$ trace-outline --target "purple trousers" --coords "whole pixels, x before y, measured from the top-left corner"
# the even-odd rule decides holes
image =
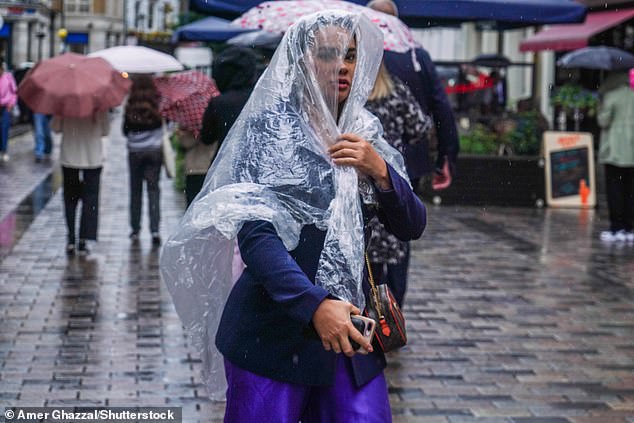
[[[386,382],[382,373],[360,388],[356,387],[349,358],[339,354],[335,379],[331,387],[315,387],[281,382],[251,373],[236,366],[225,360],[225,369],[228,386],[227,391],[227,402],[224,423],[260,422],[291,423],[353,423],[357,422],[370,423],[388,423],[392,421]]]

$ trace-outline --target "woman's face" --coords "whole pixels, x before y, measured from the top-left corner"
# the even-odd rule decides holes
[[[330,99],[332,95],[336,95],[336,104],[341,110],[341,105],[345,102],[349,95],[356,66],[357,57],[356,46],[356,40],[343,28],[334,26],[325,28],[316,35],[314,53],[313,52],[316,76],[319,84],[326,99]]]

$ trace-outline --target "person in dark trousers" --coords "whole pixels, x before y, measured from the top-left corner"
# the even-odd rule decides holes
[[[160,188],[159,184],[160,174],[163,159],[162,152],[162,119],[159,113],[158,105],[159,95],[151,77],[147,75],[139,75],[134,78],[124,115],[123,132],[127,139],[130,182],[130,220],[131,230],[130,239],[134,242],[138,241],[142,208],[143,183],[146,183],[149,207],[150,228],[152,239],[152,244],[156,246],[160,245],[161,240],[159,232],[160,214]]]
[[[69,118],[54,116],[51,122],[51,127],[53,131],[62,133],[62,140],[60,150],[60,163],[62,168],[63,184],[63,196],[68,234],[66,250],[67,255],[72,256],[78,251],[79,255],[86,255],[90,253],[86,241],[97,241],[99,205],[100,178],[104,160],[102,137],[109,135],[110,123],[107,112],[100,112],[86,118]],[[76,223],[77,207],[80,200],[82,204],[79,228],[79,241],[76,247]]]
[[[405,156],[408,172],[414,188],[418,186],[421,177],[433,171],[432,187],[436,190],[448,188],[451,183],[459,150],[459,141],[453,111],[428,52],[422,48],[416,48],[415,53],[416,62],[410,53],[399,53],[388,51],[384,51],[384,61],[390,73],[405,83],[412,92],[425,113],[433,117],[435,130],[438,141],[438,155],[433,168],[429,155],[428,142],[411,145],[407,150]],[[375,10],[398,17],[398,8],[392,0],[372,0],[366,5]]]
[[[251,93],[256,77],[256,57],[252,50],[244,47],[232,46],[220,53],[214,61],[212,68],[212,75],[221,94],[216,97],[211,98],[203,116],[202,128],[199,137],[201,142],[208,145],[217,144],[215,151],[217,152],[222,142],[245,105]]]
[[[627,72],[613,72],[606,80],[600,90],[603,96],[597,116],[598,122],[602,129],[599,153],[599,162],[605,166],[606,187],[610,225],[609,230],[601,231],[600,240],[607,242],[634,242],[634,91],[630,88]]]

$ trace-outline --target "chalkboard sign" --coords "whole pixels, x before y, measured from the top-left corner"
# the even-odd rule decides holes
[[[550,166],[551,176],[550,181],[552,188],[552,198],[558,198],[575,195],[579,195],[580,189],[584,183],[589,187],[588,162],[588,148],[575,148],[573,149],[556,151],[550,152]]]
[[[592,135],[588,133],[564,132],[545,132],[544,137],[544,148],[546,163],[545,169],[546,175],[546,189],[547,203],[551,206],[592,207],[596,204]]]

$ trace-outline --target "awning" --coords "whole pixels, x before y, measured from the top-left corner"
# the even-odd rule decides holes
[[[87,45],[89,42],[89,34],[87,33],[72,32],[68,32],[66,37],[64,41],[65,41],[66,44],[78,44]]]
[[[565,51],[586,47],[590,38],[595,35],[611,28],[634,17],[634,9],[623,9],[623,10],[592,12],[587,14],[585,22],[581,24],[570,24],[554,25],[528,38],[519,44],[521,52],[546,50]]]
[[[177,28],[172,35],[172,42],[185,41],[224,41],[240,34],[253,31],[250,29],[244,29],[237,25],[233,25],[230,21],[220,18],[211,16]]]

